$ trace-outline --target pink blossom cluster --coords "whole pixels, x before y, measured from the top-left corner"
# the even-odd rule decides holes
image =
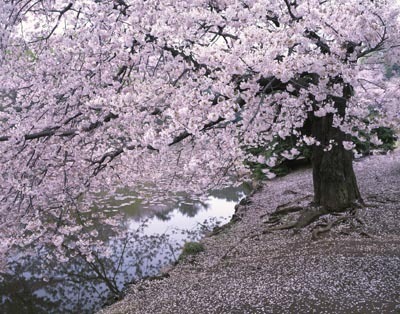
[[[146,191],[150,182],[157,187],[150,192],[155,196],[164,196],[168,190],[201,193],[212,187],[230,185],[247,178],[250,172],[242,160],[251,159],[246,148],[266,146],[275,138],[298,137],[298,145],[345,145],[346,149],[352,149],[352,143],[320,143],[314,138],[302,133],[301,129],[309,116],[323,117],[329,114],[334,115],[334,126],[357,137],[357,130],[368,130],[383,121],[399,118],[399,96],[398,79],[389,81],[382,75],[382,67],[399,61],[399,11],[396,1],[316,0],[289,1],[285,0],[205,0],[177,1],[173,0],[35,1],[0,2],[0,243],[2,252],[12,244],[46,237],[61,247],[64,238],[49,231],[48,220],[65,220],[77,225],[75,214],[89,210],[91,194],[101,191],[112,192],[121,185]],[[277,158],[295,158],[299,151],[295,148],[264,162],[268,165],[274,165]],[[334,103],[342,98],[347,102],[345,115],[338,113]],[[378,113],[370,124],[364,123],[372,107]],[[345,86],[352,86],[352,95],[344,95]]]

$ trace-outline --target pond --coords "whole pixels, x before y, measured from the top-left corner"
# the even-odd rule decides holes
[[[112,231],[106,226],[94,225],[91,241],[87,246],[107,251],[106,258],[101,254],[85,254],[79,246],[70,246],[62,253],[52,251],[51,245],[25,251],[21,250],[15,252],[9,261],[10,271],[0,276],[0,313],[9,314],[30,313],[34,314],[47,313],[93,313],[105,304],[113,302],[122,295],[125,286],[142,278],[158,274],[162,268],[175,262],[185,241],[197,240],[214,227],[228,222],[234,211],[234,206],[249,190],[243,187],[233,188],[210,192],[207,198],[201,201],[182,196],[176,201],[159,205],[147,204],[131,195],[124,193],[116,196],[111,200],[105,200],[94,209],[118,216],[116,227]],[[78,237],[77,242],[81,241]]]

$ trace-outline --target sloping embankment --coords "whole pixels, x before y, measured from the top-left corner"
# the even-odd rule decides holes
[[[217,234],[203,239],[206,250],[195,257],[180,263],[162,280],[144,281],[130,287],[127,295],[123,300],[101,311],[100,314],[123,313],[145,313],[188,314],[227,313],[231,314],[258,313],[400,313],[400,151],[387,156],[372,156],[354,164],[362,195],[368,206],[360,210],[359,215],[365,223],[363,230],[370,234],[370,238],[355,232],[348,232],[348,224],[339,225],[315,241],[311,239],[311,226],[297,233],[290,230],[262,233],[266,228],[264,215],[275,210],[278,205],[307,199],[312,193],[311,170],[302,170],[267,183],[251,197],[247,205],[238,206],[237,211],[240,221],[230,225]]]

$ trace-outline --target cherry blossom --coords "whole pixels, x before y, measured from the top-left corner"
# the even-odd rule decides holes
[[[153,197],[166,197],[170,192],[183,191],[201,194],[211,188],[227,186],[249,179],[250,171],[243,161],[252,158],[247,148],[267,146],[277,137],[284,139],[295,134],[299,141],[327,152],[336,148],[352,149],[347,136],[356,136],[383,123],[387,125],[399,118],[398,79],[388,80],[383,74],[383,66],[399,61],[399,29],[397,1],[313,0],[291,1],[229,0],[159,1],[120,0],[88,1],[43,0],[33,1],[1,1],[0,8],[0,166],[1,170],[0,241],[2,251],[14,243],[35,242],[42,238],[62,246],[62,238],[53,234],[61,231],[73,233],[79,216],[90,210],[91,201],[96,193],[112,193],[120,187],[130,187],[148,196],[150,189]],[[324,140],[304,130],[310,119],[321,121],[332,118],[332,128],[343,133],[344,142],[330,138]],[[364,123],[371,110],[375,112],[372,121]],[[289,151],[283,157],[292,158],[299,152]],[[64,221],[67,227],[60,227],[59,221]],[[274,157],[266,162],[273,166]]]

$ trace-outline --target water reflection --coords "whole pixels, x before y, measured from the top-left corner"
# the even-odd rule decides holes
[[[61,252],[52,244],[43,245],[14,251],[9,261],[9,272],[0,275],[0,313],[8,314],[31,313],[93,313],[104,304],[122,296],[122,292],[125,285],[143,277],[157,274],[162,267],[175,261],[180,253],[180,249],[184,241],[198,238],[206,230],[218,224],[226,222],[233,213],[234,206],[244,194],[245,187],[234,189],[226,189],[222,191],[213,191],[207,199],[201,201],[191,199],[183,195],[179,197],[177,201],[163,204],[148,204],[123,191],[112,199],[98,201],[95,207],[113,214],[117,228],[107,225],[100,225],[94,218],[89,229],[81,229],[69,238],[64,237]],[[89,239],[89,243],[82,244]]]

